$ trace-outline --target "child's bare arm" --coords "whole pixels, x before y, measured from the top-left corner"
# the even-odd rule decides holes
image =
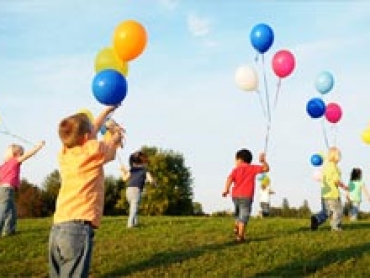
[[[111,139],[107,142],[106,143],[108,146],[108,150],[106,154],[105,162],[108,162],[114,160],[116,155],[116,151],[122,144],[123,135],[121,131],[120,130],[116,130],[112,135]]]
[[[120,169],[121,171],[121,176],[124,181],[127,181],[128,180],[130,176],[130,172],[122,165]]]
[[[269,165],[266,160],[266,156],[265,153],[261,153],[259,159],[259,160],[262,165],[262,171],[265,172],[269,172],[270,168]]]
[[[229,193],[232,182],[231,178],[229,177],[226,181],[224,190],[222,194],[223,197],[226,197]]]
[[[23,155],[18,158],[18,161],[21,163],[28,159],[34,155],[45,145],[45,141],[42,141],[38,144],[32,149],[24,153]]]
[[[93,126],[92,138],[96,138],[97,135],[100,129],[104,123],[109,114],[113,112],[114,111],[118,108],[118,105],[114,106],[109,106],[104,109],[98,116],[94,121]]]
[[[363,185],[362,188],[363,191],[366,196],[367,199],[370,203],[370,196],[369,192],[366,187],[367,186]]]

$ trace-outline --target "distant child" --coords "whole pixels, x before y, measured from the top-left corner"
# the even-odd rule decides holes
[[[16,144],[12,144],[7,148],[4,159],[4,163],[0,167],[0,234],[3,236],[11,235],[15,234],[16,230],[17,214],[16,210],[15,197],[15,191],[19,189],[20,183],[20,174],[21,164],[28,159],[34,155],[46,144],[42,141],[32,149],[25,153],[23,147]]]
[[[348,187],[348,193],[347,197],[350,203],[350,210],[349,212],[351,221],[355,221],[358,219],[359,209],[360,204],[362,200],[362,190],[366,196],[368,201],[370,202],[370,195],[366,188],[364,181],[362,179],[362,170],[359,168],[353,168],[351,173],[350,180]]]
[[[59,136],[63,145],[58,157],[62,184],[56,202],[56,209],[49,238],[49,271],[50,277],[88,277],[93,247],[94,230],[99,227],[103,213],[104,197],[104,176],[103,165],[115,158],[116,150],[121,145],[122,135],[120,130],[116,129],[109,141],[98,141],[96,137],[106,117],[118,107],[109,105],[92,123],[84,113],[78,113],[63,119],[59,124]]]
[[[263,173],[269,171],[269,166],[265,158],[265,154],[260,154],[259,160],[262,165],[255,165],[251,164],[253,158],[251,152],[246,149],[242,149],[237,152],[235,158],[236,166],[227,178],[222,196],[225,197],[229,194],[231,185],[233,185],[231,196],[235,207],[235,217],[234,232],[236,235],[236,242],[245,242],[245,226],[247,225],[251,212],[255,189],[255,179],[257,174]]]
[[[322,170],[321,192],[322,206],[322,210],[318,213],[311,216],[311,230],[315,230],[328,219],[330,215],[332,216],[331,223],[331,227],[333,231],[340,231],[342,226],[343,208],[341,202],[339,188],[346,189],[348,188],[342,183],[341,178],[341,172],[338,166],[338,164],[341,159],[341,154],[340,150],[336,147],[331,147],[328,151],[327,157]]]
[[[127,183],[126,196],[127,200],[129,204],[129,215],[127,225],[128,228],[132,228],[138,226],[138,211],[142,193],[144,189],[146,183],[155,183],[150,173],[147,171],[146,166],[148,158],[143,152],[139,151],[134,153],[130,155],[129,162],[130,168],[128,171],[123,165],[121,168],[122,175],[122,179]]]
[[[270,214],[270,196],[275,193],[271,188],[270,184],[271,184],[270,178],[266,175],[263,175],[260,179],[260,183],[261,187],[259,192],[260,208],[261,206],[260,216],[265,217],[269,216]]]

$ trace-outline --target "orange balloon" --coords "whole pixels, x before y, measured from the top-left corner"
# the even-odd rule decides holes
[[[145,48],[147,41],[147,34],[145,28],[141,24],[136,21],[132,20],[128,20],[119,24],[116,28],[114,32],[113,41],[113,47],[118,57],[122,60],[127,62],[136,58],[142,53]]]

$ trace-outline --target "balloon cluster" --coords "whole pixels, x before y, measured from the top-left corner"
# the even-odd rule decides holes
[[[259,174],[257,177],[257,179],[260,183],[260,185],[265,187],[270,185],[271,183],[270,177],[265,173],[261,173],[263,174]]]
[[[326,131],[325,126],[325,121],[333,125],[333,128],[341,119],[343,114],[341,106],[335,102],[330,102],[326,104],[323,98],[326,95],[331,92],[334,86],[334,78],[332,74],[328,71],[322,71],[317,77],[315,81],[315,87],[318,93],[319,92],[321,96],[312,98],[307,102],[306,107],[306,111],[312,119],[317,119],[321,118],[323,121],[323,133],[327,149],[329,146],[329,142]],[[311,164],[314,166],[321,166],[323,162],[323,157],[319,154],[316,153],[311,156]]]
[[[254,26],[251,31],[250,36],[250,41],[253,47],[258,53],[262,55],[268,51],[271,47],[274,41],[274,33],[271,27],[265,23],[261,23]],[[294,56],[290,51],[286,50],[280,50],[273,55],[272,62],[272,68],[276,76],[281,79],[286,77],[290,75],[293,71],[295,67],[295,60]],[[257,73],[253,66],[244,65],[239,67],[236,71],[235,78],[236,83],[242,90],[247,91],[254,91],[258,90],[259,81]]]
[[[145,49],[147,42],[147,34],[145,29],[139,22],[132,20],[128,20],[120,23],[115,29],[113,35],[113,43],[112,47],[105,47],[99,51],[95,58],[95,70],[96,74],[92,82],[92,88],[93,94],[97,101],[104,105],[118,105],[125,99],[127,92],[127,83],[126,79],[129,67],[128,63],[138,57]]]
[[[268,90],[264,58],[264,54],[272,47],[274,40],[274,31],[270,26],[264,23],[260,23],[253,27],[250,33],[250,42],[253,48],[257,51],[256,62],[259,60],[262,62],[262,74],[263,74],[265,97],[263,98],[260,93],[259,84],[259,77],[255,68],[249,65],[243,65],[237,68],[235,75],[235,82],[240,89],[246,91],[256,91],[259,97],[263,111],[267,120],[267,127],[265,145],[264,151],[266,152],[269,139],[269,135],[271,122],[271,114],[270,95]],[[274,73],[278,78],[278,82],[275,96],[274,107],[276,107],[282,79],[288,77],[293,71],[296,64],[294,55],[288,50],[279,50],[274,54],[271,62],[271,66]]]

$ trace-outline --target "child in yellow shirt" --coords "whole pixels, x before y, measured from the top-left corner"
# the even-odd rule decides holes
[[[62,184],[58,195],[54,217],[49,239],[49,271],[50,277],[88,277],[93,245],[94,229],[99,227],[103,213],[104,197],[104,178],[103,165],[115,158],[116,150],[121,144],[122,133],[117,127],[109,141],[97,141],[96,136],[107,116],[117,108],[116,106],[109,106],[91,123],[85,113],[78,113],[62,120],[59,125],[59,136],[62,142],[63,146],[58,158]]]

